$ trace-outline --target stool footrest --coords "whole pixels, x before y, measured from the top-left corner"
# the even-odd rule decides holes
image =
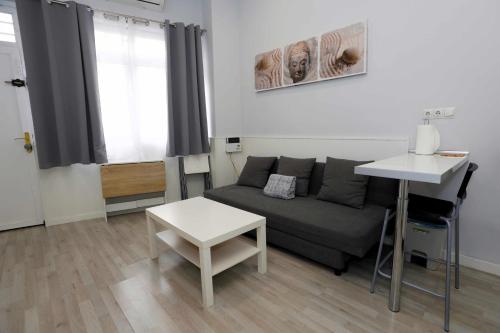
[[[432,290],[428,289],[425,288],[421,286],[407,281],[403,279],[402,282],[405,285],[416,289],[422,291],[440,298],[445,298],[445,294],[440,294]],[[391,250],[384,258],[380,263],[379,268],[376,272],[381,276],[390,280],[392,277],[392,275],[384,272],[383,273],[382,269],[386,262],[392,257],[393,251]]]
[[[443,259],[433,258],[427,256],[419,253],[417,252],[406,251],[403,253],[419,257],[436,263],[445,265],[446,263]],[[451,263],[452,268],[454,265],[455,267],[455,263]]]

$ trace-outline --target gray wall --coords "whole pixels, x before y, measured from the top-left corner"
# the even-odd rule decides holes
[[[469,198],[463,207],[462,254],[500,264],[500,230],[498,200],[500,192],[497,170],[500,165],[500,152],[497,146],[500,138],[500,132],[497,128],[500,118],[497,107],[500,103],[499,85],[500,71],[500,39],[493,35],[500,30],[500,2],[494,0],[472,1],[459,0],[423,1],[401,1],[397,0],[363,1],[315,0],[311,1],[267,0],[241,1],[225,11],[232,14],[239,9],[238,22],[222,28],[229,31],[239,30],[238,50],[229,50],[230,43],[223,49],[241,60],[239,77],[226,78],[225,86],[240,85],[242,134],[248,136],[374,136],[391,137],[409,136],[413,146],[416,125],[421,122],[422,110],[427,107],[444,106],[457,106],[455,119],[434,121],[442,136],[442,148],[471,150],[473,161],[480,163],[480,169],[470,188]],[[368,19],[368,74],[366,75],[259,93],[255,93],[253,87],[254,56],[258,53],[331,30],[364,19]],[[227,128],[225,114],[218,114],[216,97],[216,124],[221,129]],[[439,188],[427,188],[447,198],[454,190],[445,193]],[[226,136],[226,130],[216,131],[217,136]],[[217,70],[214,74],[217,95]],[[228,124],[233,124],[235,119],[227,118]],[[234,60],[226,65],[233,66]]]

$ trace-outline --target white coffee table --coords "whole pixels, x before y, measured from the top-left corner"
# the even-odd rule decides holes
[[[258,254],[258,272],[264,274],[267,270],[266,235],[266,218],[261,216],[201,197],[176,202],[146,209],[150,249],[150,257],[153,259],[158,257],[157,241],[158,239],[168,244],[173,250],[201,269],[202,297],[203,305],[207,307],[214,304],[212,277],[221,272],[253,256]],[[257,230],[257,243],[240,235],[253,229]],[[168,229],[157,233],[156,223]]]

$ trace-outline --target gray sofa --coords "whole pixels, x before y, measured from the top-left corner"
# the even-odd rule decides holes
[[[350,257],[363,257],[379,239],[386,211],[395,204],[398,185],[397,181],[380,178],[370,178],[364,207],[359,209],[315,199],[322,185],[323,173],[325,164],[316,162],[312,171],[309,188],[309,195],[305,197],[297,197],[291,200],[284,200],[265,196],[260,188],[236,185],[231,185],[205,191],[204,197],[264,216],[267,220],[267,242],[326,265],[333,268],[336,276],[346,271]]]

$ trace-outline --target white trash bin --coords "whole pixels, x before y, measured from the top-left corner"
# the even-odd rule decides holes
[[[446,236],[446,229],[423,225],[422,224],[408,223],[407,226],[405,244],[405,260],[409,263],[411,260],[412,254],[419,254],[431,259],[438,259],[442,258]],[[426,269],[435,270],[438,268],[438,263],[427,259]]]

